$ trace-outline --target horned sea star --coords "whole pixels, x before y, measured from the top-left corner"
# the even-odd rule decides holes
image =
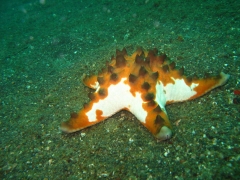
[[[195,77],[187,77],[183,75],[184,69],[182,68],[176,70],[174,62],[170,62],[164,54],[159,55],[156,49],[148,51],[139,49],[130,56],[127,53],[125,48],[122,51],[116,50],[116,57],[112,57],[111,61],[106,68],[99,74],[84,78],[83,82],[88,87],[97,90],[88,97],[92,100],[82,108],[79,113],[73,113],[67,122],[62,123],[61,128],[64,132],[71,133],[85,128],[91,126],[104,120],[121,110],[129,110],[158,140],[165,140],[170,138],[172,134],[172,128],[166,112],[165,105],[177,102],[194,99],[206,93],[216,87],[223,85],[230,76],[222,72],[219,75],[215,76],[201,78]]]

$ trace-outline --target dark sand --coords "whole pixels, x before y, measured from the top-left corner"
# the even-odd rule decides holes
[[[0,4],[0,48],[1,73],[0,90],[1,95],[0,112],[0,134],[1,138],[0,165],[0,179],[113,179],[117,180],[124,179],[134,180],[139,179],[240,179],[240,109],[239,100],[240,96],[234,95],[233,91],[240,88],[240,4],[236,1],[176,1],[139,0],[133,2],[126,0],[114,2],[110,0],[98,1],[88,0],[48,0],[44,1],[34,0],[20,0],[10,1],[6,0]],[[139,45],[146,49],[157,48],[168,55],[180,67],[185,66],[185,74],[191,75],[195,73],[201,77],[204,73],[217,74],[222,71],[231,75],[227,84],[212,91],[199,99],[167,106],[168,115],[173,125],[173,138],[164,142],[158,142],[140,123],[134,116],[127,112],[122,111],[102,123],[73,134],[64,134],[59,129],[59,125],[70,117],[70,112],[77,112],[88,99],[87,94],[91,91],[82,84],[81,79],[82,74],[94,74],[103,68],[105,64],[115,53],[116,48],[121,49],[126,46],[129,54],[133,52]]]

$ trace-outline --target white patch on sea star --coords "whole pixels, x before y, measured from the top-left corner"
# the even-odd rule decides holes
[[[141,122],[145,123],[146,115],[147,117],[147,112],[143,109],[142,105],[143,101],[139,92],[136,92],[136,94],[134,97],[130,91],[130,86],[124,83],[125,79],[127,78],[122,78],[120,82],[118,84],[114,85],[110,85],[108,89],[108,96],[105,98],[100,100],[96,103],[94,103],[90,111],[89,111],[85,114],[88,116],[89,122],[93,122],[97,120],[96,112],[97,110],[101,110],[103,112],[101,116],[106,117],[106,118],[125,108],[126,108],[138,118]]]

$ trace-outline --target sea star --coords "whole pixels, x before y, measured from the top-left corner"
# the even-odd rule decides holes
[[[175,67],[175,63],[168,60],[165,54],[158,55],[157,49],[147,51],[139,49],[129,57],[125,48],[122,51],[116,50],[116,57],[112,57],[111,61],[103,71],[97,75],[86,77],[83,80],[84,84],[90,88],[97,90],[95,92],[90,94],[89,97],[92,100],[82,108],[78,114],[72,112],[70,120],[61,124],[62,131],[69,133],[77,131],[93,125],[106,119],[121,110],[129,110],[158,140],[165,140],[170,138],[172,134],[172,128],[166,112],[165,105],[192,99],[199,97],[216,87],[223,85],[230,76],[222,72],[219,75],[215,76],[200,78],[195,76],[191,77],[183,76],[184,68],[176,69]]]

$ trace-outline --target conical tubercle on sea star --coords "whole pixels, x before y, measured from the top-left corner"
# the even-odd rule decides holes
[[[122,110],[126,110],[131,112],[159,141],[169,139],[172,135],[172,128],[166,112],[165,105],[177,102],[180,102],[197,98],[203,95],[213,89],[226,83],[229,75],[222,72],[216,76],[208,76],[203,78],[199,78],[196,76],[188,77],[184,75],[184,68],[177,69],[174,62],[169,61],[169,60],[165,54],[158,54],[157,49],[146,51],[140,48],[131,55],[128,55],[126,49],[116,51],[116,57],[112,57],[111,62],[107,64],[106,68],[101,71],[98,75],[94,75],[83,79],[84,84],[90,88],[95,89],[95,92],[89,94],[90,102],[83,107],[78,113],[72,113],[71,118],[67,121],[62,123],[61,130],[68,133],[74,132],[85,128],[91,126],[104,120],[116,113]]]

